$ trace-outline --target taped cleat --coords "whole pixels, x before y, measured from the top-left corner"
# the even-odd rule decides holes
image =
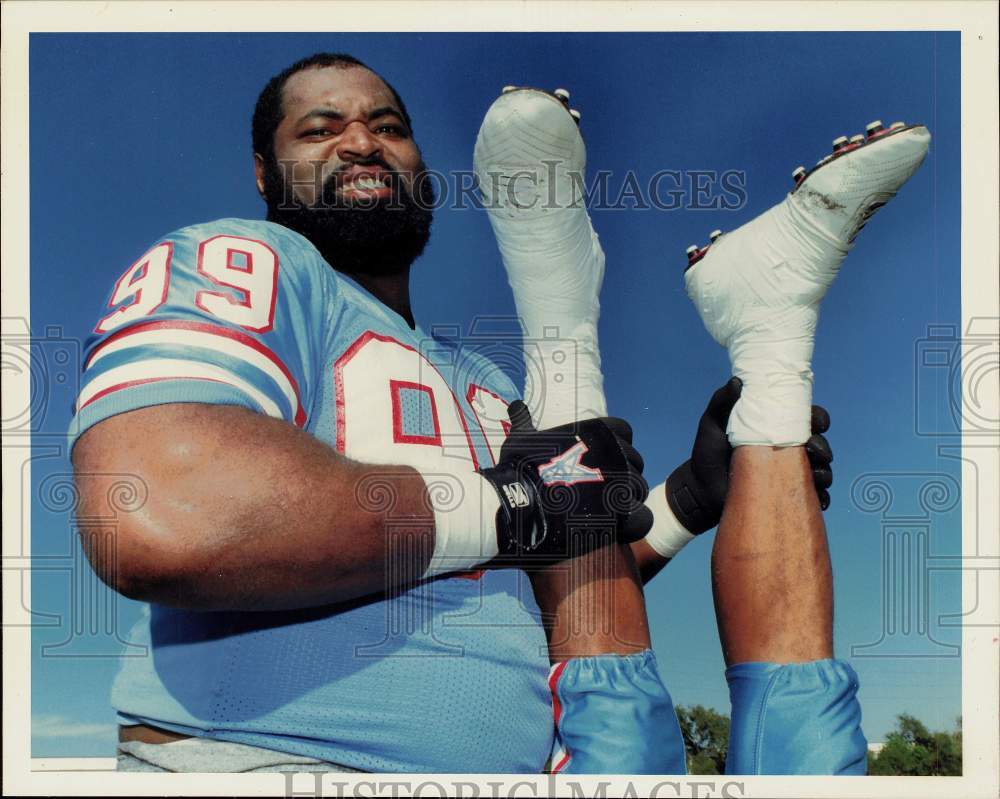
[[[710,334],[728,350],[733,374],[743,380],[743,391],[731,414],[727,431],[731,445],[795,446],[803,444],[811,434],[812,375],[811,362],[820,302],[837,274],[857,234],[917,170],[926,156],[931,136],[924,126],[914,125],[834,157],[809,173],[782,201],[747,224],[731,232],[694,257],[684,276],[687,292]]]
[[[509,85],[502,87],[502,94],[507,94],[513,91],[517,90],[518,86]]]
[[[553,95],[559,99],[565,104],[568,104],[570,99],[570,92],[562,88],[557,88],[553,91]]]
[[[722,231],[718,229],[712,231],[709,235],[710,241],[714,243],[717,239],[721,237]]]
[[[804,179],[806,175],[806,171],[804,167],[800,165],[793,171],[792,176],[794,181],[797,185]]]
[[[840,136],[835,138],[832,143],[833,153],[837,154],[841,151],[848,145],[849,141],[846,136]]]
[[[816,167],[821,166],[829,162],[834,157],[831,155],[826,155],[818,161],[817,160]]]
[[[523,90],[499,96],[486,112],[475,143],[473,164],[523,329],[526,374],[525,399],[540,429],[595,416],[606,416],[597,332],[600,308],[599,295],[605,268],[605,257],[587,210],[584,197],[586,148],[577,123],[561,99],[544,90]],[[567,340],[573,342],[573,358],[566,359]]]
[[[689,263],[696,256],[699,251],[698,245],[692,245],[687,248],[686,253]]]
[[[862,134],[857,134],[849,138],[849,143],[854,146],[858,146],[864,143],[866,137]]]
[[[897,121],[892,123],[890,127],[890,131],[898,130],[906,127],[905,122],[901,121]]]
[[[570,109],[569,112],[570,114],[577,123],[578,125],[581,120],[581,114],[578,110],[574,109]]]
[[[876,137],[885,131],[884,127],[881,120],[875,120],[867,124],[865,130],[867,138],[871,139]]]

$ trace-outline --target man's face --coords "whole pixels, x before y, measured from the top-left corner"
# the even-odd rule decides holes
[[[371,204],[390,195],[386,172],[394,172],[412,194],[413,178],[422,166],[420,154],[391,91],[377,75],[361,67],[328,67],[305,69],[291,76],[285,84],[283,95],[284,118],[275,132],[274,143],[276,162],[285,162],[286,178],[299,201],[308,206],[314,206],[319,198],[317,190],[335,176],[337,200]],[[264,190],[263,176],[258,165],[258,189]],[[373,183],[383,185],[371,189]]]
[[[294,229],[311,240],[335,268],[348,272],[383,273],[404,269],[423,251],[429,237],[434,196],[430,181],[420,179],[426,168],[393,94],[386,84],[367,68],[353,67],[307,68],[291,76],[284,85],[282,110],[284,115],[274,135],[275,161],[266,163],[259,153],[255,158],[257,186],[268,205],[268,218]]]

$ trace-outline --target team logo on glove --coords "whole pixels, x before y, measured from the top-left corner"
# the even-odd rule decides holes
[[[543,430],[536,430],[526,405],[518,399],[508,407],[511,428],[495,466],[481,469],[479,473],[494,486],[501,500],[496,519],[498,556],[523,567],[527,559],[539,564],[553,563],[614,541],[625,543],[644,537],[652,523],[652,514],[644,504],[649,488],[642,475],[643,460],[631,444],[632,428],[621,419],[605,417],[584,420]]]
[[[578,440],[577,444],[564,452],[538,467],[538,473],[544,485],[549,486],[563,485],[567,486],[580,483],[597,482],[603,482],[604,478],[600,469],[584,466],[581,459],[589,450],[583,441]]]

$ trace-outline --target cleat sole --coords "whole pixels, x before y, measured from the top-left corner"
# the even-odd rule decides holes
[[[899,127],[884,128],[869,137],[865,141],[849,147],[843,147],[832,154],[824,157],[811,169],[806,172],[797,182],[791,193],[795,193],[806,181],[810,176],[825,166],[835,161],[844,155],[855,152],[863,148],[904,132],[925,126],[921,124],[910,124]]]

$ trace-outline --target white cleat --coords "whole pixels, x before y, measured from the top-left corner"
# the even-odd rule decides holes
[[[501,218],[527,219],[546,215],[583,198],[583,174],[586,164],[586,149],[579,129],[565,106],[549,93],[534,89],[524,88],[502,94],[488,110],[478,134],[474,152],[474,166],[492,222],[498,210]]]
[[[830,161],[823,168],[814,170],[789,196],[788,201],[802,213],[804,222],[811,222],[846,247],[852,243],[857,233],[874,211],[883,206],[916,171],[925,159],[931,136],[925,126],[916,125],[908,128],[898,128],[873,141],[862,143],[848,153]]]
[[[538,426],[552,426],[590,415],[606,415],[597,339],[600,291],[606,260],[584,204],[586,150],[576,119],[561,99],[538,89],[520,89],[499,96],[487,112],[475,144],[474,167],[528,343],[535,341],[535,356],[526,350],[526,358],[538,357],[541,363],[527,364],[526,400]],[[555,374],[564,374],[557,386],[551,381]],[[567,364],[577,371],[567,374]]]
[[[814,168],[781,203],[719,240],[685,274],[686,288],[710,334],[728,350],[734,374],[744,380],[743,392],[731,415],[728,429],[731,445],[751,444],[786,446],[802,444],[809,438],[812,381],[811,358],[820,302],[834,279],[857,234],[874,212],[886,204],[916,171],[926,156],[931,134],[922,125],[896,129],[836,156]]]

